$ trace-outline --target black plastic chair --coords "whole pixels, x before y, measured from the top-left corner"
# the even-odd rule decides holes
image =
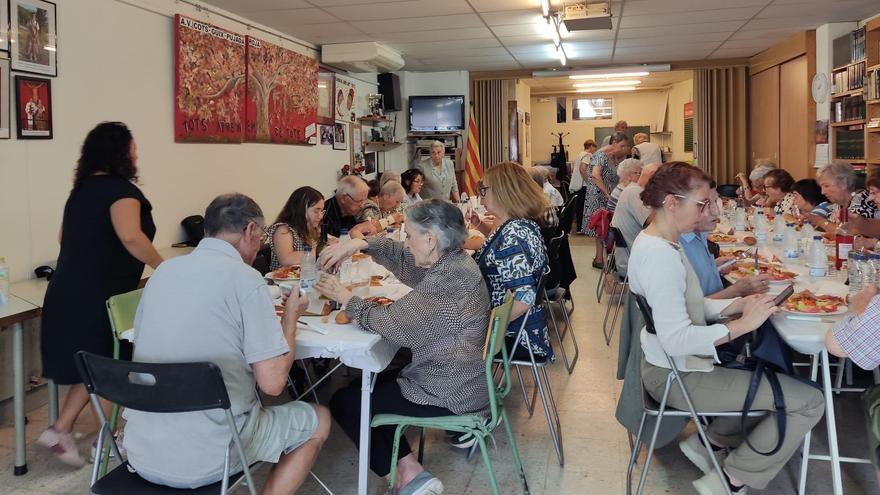
[[[716,190],[720,197],[724,198],[737,199],[737,191],[741,186],[737,184],[721,184],[716,187]]]
[[[565,303],[566,289],[559,284],[559,274],[554,274],[554,271],[559,271],[561,266],[559,262],[561,244],[567,234],[559,230],[557,237],[553,237],[546,241],[548,260],[550,271],[548,275],[544,277],[543,300],[544,307],[550,318],[551,328],[558,344],[567,371],[571,375],[579,356],[579,348]],[[574,354],[570,361],[562,339],[567,335],[571,335]],[[565,324],[561,330],[553,307],[555,304],[559,308]]]
[[[616,273],[616,280],[609,298],[603,322],[603,331],[607,345],[609,346],[614,333],[615,328],[621,308],[622,307],[628,281],[628,274],[621,275],[617,268],[616,255],[608,264],[612,266],[605,273],[607,274],[612,272]],[[612,226],[609,229],[616,248],[625,251],[629,256],[629,249],[626,241],[621,231],[617,228]],[[614,300],[614,295],[617,295],[616,305],[611,322],[609,327],[608,320]]]
[[[92,493],[96,495],[132,494],[145,495],[192,494],[228,494],[243,478],[251,495],[257,494],[230,407],[230,402],[220,369],[215,364],[208,362],[184,363],[143,363],[118,360],[80,351],[76,355],[76,365],[101,423],[95,451],[103,452],[105,438],[109,437],[117,459],[123,459],[100,404],[99,397],[129,409],[153,413],[177,413],[223,409],[233,439],[225,454],[223,476],[221,481],[191,490],[184,490],[151,483],[140,477],[128,463],[124,462],[101,479],[97,478],[103,456],[98,456],[94,464],[90,484]],[[230,477],[230,459],[233,444],[244,471]]]

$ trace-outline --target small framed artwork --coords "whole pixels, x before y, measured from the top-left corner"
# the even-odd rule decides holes
[[[10,72],[10,62],[6,59],[0,59],[0,139],[8,139],[11,137],[10,114],[10,86],[12,79]]]
[[[9,42],[7,29],[9,25],[9,12],[8,8],[9,6],[7,2],[0,2],[0,51],[9,51]]]
[[[54,3],[43,0],[9,0],[9,20],[10,50],[12,70],[40,74],[50,76],[57,76],[57,40],[56,7]]]
[[[17,138],[22,139],[52,139],[53,135],[52,130],[51,80],[42,78],[17,75],[15,79],[16,108],[17,122]]]
[[[335,100],[336,108],[335,115],[337,120],[347,120],[351,122],[356,122],[356,103],[357,101],[355,83],[345,78],[337,77],[335,83],[336,98]]]
[[[362,138],[362,126],[357,123],[352,123],[350,126],[350,141],[349,139],[351,154],[350,163],[357,163],[363,159]]]
[[[322,124],[319,126],[320,130],[320,145],[332,145],[334,140],[334,129],[333,125],[324,125]]]
[[[368,179],[375,178],[377,171],[377,154],[376,150],[371,152],[366,152],[364,155],[364,176]]]
[[[335,73],[320,68],[318,74],[317,93],[318,97],[316,121],[320,124],[333,124],[335,120],[334,116],[335,110],[335,101],[334,97],[335,93]]]
[[[347,150],[347,123],[337,122],[334,125],[334,131],[333,150]]]

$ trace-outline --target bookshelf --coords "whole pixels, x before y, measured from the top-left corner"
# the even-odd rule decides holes
[[[865,51],[866,59],[866,66],[865,89],[866,93],[865,112],[866,126],[865,124],[864,142],[866,169],[868,175],[880,172],[880,18],[875,18],[865,25],[866,37]]]

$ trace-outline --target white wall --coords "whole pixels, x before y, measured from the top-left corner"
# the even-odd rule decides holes
[[[58,0],[58,77],[52,79],[52,100],[54,107],[54,140],[43,141],[0,140],[0,254],[10,262],[12,281],[28,278],[35,266],[54,260],[58,253],[57,234],[82,139],[97,122],[118,119],[130,125],[138,145],[140,174],[144,193],[153,205],[153,213],[158,229],[155,244],[162,248],[182,239],[179,221],[189,214],[201,214],[209,201],[218,194],[235,190],[253,196],[271,222],[292,190],[302,185],[311,185],[330,195],[342,165],[349,162],[349,151],[333,151],[330,146],[303,146],[256,144],[174,144],[173,127],[174,56],[173,15],[176,11],[245,34],[246,25],[198,12],[190,6],[170,0],[135,0],[143,9],[113,0]],[[366,93],[377,92],[374,85],[357,81],[359,116],[366,113]],[[314,56],[315,52],[285,41],[284,46]],[[376,75],[355,75],[374,83]],[[253,32],[276,44],[280,39]]]

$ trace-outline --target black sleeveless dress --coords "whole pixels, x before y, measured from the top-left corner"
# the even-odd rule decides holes
[[[79,187],[71,192],[64,209],[61,245],[56,271],[49,284],[45,298],[42,316],[41,344],[43,375],[59,384],[74,384],[82,382],[73,361],[76,351],[83,350],[104,356],[112,357],[113,341],[105,302],[110,296],[137,289],[145,265],[132,256],[123,245],[116,234],[111,221],[110,206],[120,199],[133,198],[140,202],[141,230],[152,240],[156,231],[151,212],[152,207],[138,187],[123,178],[106,175],[94,175],[84,179]],[[121,358],[130,359],[131,347],[122,342]]]

